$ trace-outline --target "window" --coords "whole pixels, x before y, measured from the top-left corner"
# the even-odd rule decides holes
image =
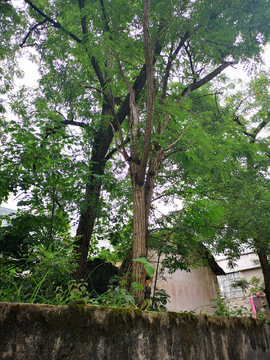
[[[239,272],[235,272],[233,273],[232,273],[225,275],[218,276],[218,281],[220,290],[223,296],[227,297],[225,298],[241,297],[244,295],[243,291],[241,287],[233,288],[232,285],[236,280],[240,280],[240,277]]]

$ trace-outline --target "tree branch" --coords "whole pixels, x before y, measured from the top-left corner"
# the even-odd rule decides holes
[[[39,26],[45,24],[47,21],[47,19],[44,19],[44,20],[36,24],[30,28],[30,29],[24,38],[21,44],[20,45],[21,49],[23,46],[26,42],[31,33]]]
[[[81,17],[81,24],[82,28],[82,32],[85,36],[88,32],[88,30],[86,24],[86,16],[84,15],[82,16]],[[85,5],[84,0],[78,0],[78,3],[80,11],[82,11],[83,10]]]
[[[42,11],[35,6],[30,0],[23,0],[38,13],[42,16],[56,28],[62,31],[73,39],[78,43],[82,43],[84,42],[75,35],[68,30],[63,27],[58,21],[55,21],[48,16]],[[103,89],[105,88],[105,82],[103,76],[103,75],[96,60],[94,56],[91,56],[88,54],[93,67],[100,83]],[[84,35],[88,34],[87,33],[86,20],[85,16],[82,16],[81,20],[82,22],[82,30]],[[81,11],[84,7],[84,0],[78,0],[80,9]]]
[[[104,77],[98,64],[94,56],[91,56],[88,52],[87,48],[86,47],[86,52],[89,57],[89,58],[97,76],[101,86],[104,91],[106,84]],[[84,14],[81,18],[82,30],[83,34],[86,35],[88,34],[88,30],[86,24],[86,18]],[[85,5],[84,0],[78,0],[79,8],[81,12],[83,10]],[[85,43],[84,41],[83,44]]]
[[[97,156],[100,159],[105,157],[111,142],[113,135],[111,127],[109,126],[106,133],[105,137],[100,129],[96,134],[96,138],[98,139],[102,136],[104,139],[103,146],[99,148]],[[132,87],[135,95],[135,102],[139,99],[141,92],[145,85],[146,79],[146,65],[144,64],[141,69]],[[126,117],[130,112],[130,93],[128,93],[125,98],[116,114],[120,125],[122,124]],[[161,52],[162,48],[162,41],[156,41],[154,48],[153,63],[154,65],[157,59]],[[117,125],[114,119],[112,123],[115,129],[117,129]]]
[[[138,178],[139,182],[144,183],[145,172],[149,155],[151,143],[151,136],[153,120],[154,110],[154,96],[155,98],[154,83],[153,60],[152,56],[151,43],[149,23],[150,13],[150,0],[144,0],[143,26],[144,47],[145,61],[146,65],[147,83],[147,113],[145,131],[142,153],[141,163],[139,167]]]
[[[166,159],[173,154],[187,149],[190,147],[188,146],[184,147],[182,147],[178,149],[176,149],[168,153],[164,156],[164,160]]]
[[[122,144],[118,145],[117,144],[116,148],[112,149],[105,158],[106,162],[107,161],[112,158],[113,155],[118,151],[117,149],[122,146],[120,145]],[[130,137],[128,137],[124,142],[124,144],[126,144],[130,141]]]
[[[233,64],[233,62],[223,62],[220,66],[200,80],[186,87],[183,91],[181,95],[182,98],[185,97],[185,96],[187,92],[191,92],[199,88],[204,85],[210,81],[218,75],[225,69],[229,66]]]
[[[188,38],[189,38],[190,34],[188,30],[184,35],[174,52],[169,57],[165,72],[163,80],[162,92],[162,96],[161,99],[164,100],[166,96],[166,92],[168,83],[168,80],[169,76],[173,61],[176,57],[183,46],[185,42]]]
[[[48,16],[34,5],[31,1],[27,0],[24,0],[29,6],[33,8],[36,12],[42,16],[56,28],[62,31],[68,35],[77,42],[82,44],[82,40],[68,30],[63,27],[59,22],[55,21]]]
[[[261,130],[267,125],[267,124],[268,123],[263,120],[253,132],[254,139],[256,139],[256,137]]]
[[[109,25],[107,19],[105,8],[103,0],[99,0],[101,5],[102,11],[102,20],[104,21],[105,25],[105,30],[110,33],[110,30]]]
[[[195,72],[193,63],[191,54],[190,53],[188,49],[188,46],[184,44],[184,47],[188,56],[189,60],[192,73],[194,77],[193,82],[196,82],[196,77],[198,77],[198,76]]]
[[[245,126],[241,123],[241,122],[238,116],[234,116],[233,122],[234,121],[239,125],[243,127]],[[243,133],[244,134],[252,138],[253,140],[250,141],[255,141],[255,136],[253,134],[249,133],[244,130],[242,131]]]
[[[67,120],[64,116],[60,111],[54,111],[57,113],[62,116],[64,120],[63,119],[62,124],[67,125],[69,125],[81,127],[87,127],[88,125],[82,122],[78,122],[73,120]]]
[[[196,82],[191,84],[184,89],[179,98],[177,102],[179,106],[180,106],[189,93],[199,88],[204,85],[210,81],[218,75],[226,68],[232,64],[232,62],[223,62],[220,66],[200,80]],[[164,122],[162,127],[160,130],[160,134],[162,134],[165,129],[171,118],[171,114],[166,114]]]
[[[129,156],[126,151],[124,144],[125,144],[123,138],[122,133],[121,126],[119,122],[116,113],[115,115],[114,107],[109,96],[102,90],[98,88],[92,86],[79,84],[79,86],[81,86],[85,88],[88,88],[93,89],[103,94],[107,99],[111,109],[114,119],[116,122],[119,133],[121,144],[123,151],[123,155],[126,161],[129,157]],[[115,130],[113,125],[110,121],[110,125],[111,125],[114,137],[115,137],[115,133],[114,132]]]
[[[87,127],[88,125],[82,122],[72,121],[74,120],[65,120],[61,122],[65,125],[69,125],[81,127],[84,128],[82,127]]]
[[[178,138],[178,139],[171,144],[169,146],[166,150],[163,151],[166,152],[168,151],[180,140],[184,133],[187,127],[187,125],[186,125],[182,133]]]
[[[216,106],[220,119],[223,120],[222,116],[220,112],[217,100],[217,94],[216,93],[214,94]]]

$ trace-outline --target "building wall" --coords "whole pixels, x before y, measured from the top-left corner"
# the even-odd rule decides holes
[[[227,259],[223,259],[216,261],[224,270],[227,274],[227,277],[235,273],[239,279],[243,278],[249,281],[255,276],[261,278],[263,281],[263,276],[262,272],[261,267],[254,262],[254,260],[258,260],[258,256],[254,253],[250,252],[251,253],[242,254],[238,260],[236,261],[236,265],[234,269],[229,268],[227,264]],[[240,289],[236,290],[232,288],[231,294],[223,293],[227,298],[232,306],[244,306],[249,312],[251,309],[250,300],[248,296]],[[219,277],[219,281],[221,292],[224,290],[224,281],[221,280],[226,277],[222,276]]]
[[[0,217],[2,216],[6,216],[11,214],[16,213],[16,211],[11,209],[0,206]],[[5,226],[7,224],[6,221],[7,220],[2,220],[2,226]]]
[[[263,281],[263,275],[262,271],[260,267],[256,268],[254,268],[246,270],[243,270],[239,271],[240,278],[244,278],[248,281],[250,281],[252,277],[256,276],[257,277],[262,278]]]
[[[212,307],[212,302],[209,300],[216,298],[218,285],[216,276],[210,267],[203,267],[199,269],[194,269],[189,272],[178,270],[174,273],[170,274],[166,271],[162,276],[167,280],[165,280],[160,277],[157,282],[157,289],[164,289],[169,296],[170,294],[170,302],[167,303],[166,307],[168,311],[173,311],[177,312],[184,311],[194,311],[199,314],[200,312],[204,314],[206,313],[213,314],[215,310]]]
[[[227,273],[235,272],[238,271],[242,271],[250,269],[258,268],[261,266],[254,264],[254,261],[258,261],[258,256],[253,252],[248,252],[250,253],[242,254],[240,258],[235,261],[236,265],[233,269],[228,266],[228,259],[226,258],[222,258],[216,261],[221,268]]]

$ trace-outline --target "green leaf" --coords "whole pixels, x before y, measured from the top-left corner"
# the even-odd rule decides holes
[[[139,290],[143,290],[144,289],[142,284],[138,282],[132,282],[132,287],[135,288]]]
[[[148,263],[149,264],[145,264],[144,267],[145,269],[148,273],[151,278],[154,274],[155,272],[155,267]]]
[[[135,261],[145,264],[149,264],[149,263],[146,258],[139,258],[139,257],[135,259],[132,260]]]

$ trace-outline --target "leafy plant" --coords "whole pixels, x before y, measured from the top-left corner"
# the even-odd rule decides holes
[[[256,276],[252,277],[249,283],[249,287],[248,290],[249,296],[255,296],[257,292],[258,293],[264,293],[265,286],[264,282],[261,277],[257,277]]]
[[[149,276],[152,277],[154,275],[155,271],[155,267],[148,262],[146,258],[139,258],[139,257],[135,259],[132,260],[143,264],[144,269],[148,272]]]
[[[51,301],[51,304],[60,305],[64,305],[68,303],[69,302],[76,300],[82,300],[86,303],[90,303],[91,301],[90,296],[87,290],[87,287],[85,281],[78,283],[74,280],[70,280],[67,287],[59,286],[57,287],[55,291],[54,296]]]
[[[110,307],[136,307],[134,298],[126,288],[124,282],[121,282],[116,288],[111,285],[109,290],[104,294],[98,298],[102,305]]]
[[[235,281],[232,285],[233,288],[241,287],[244,292],[245,292],[247,296],[255,296],[257,292],[258,293],[264,293],[265,284],[264,283],[262,280],[262,278],[260,277],[253,276],[250,281],[247,281],[247,280],[243,278]]]
[[[47,248],[41,245],[30,248],[29,255],[23,258],[25,265],[28,270],[19,273],[12,269],[7,269],[6,272],[2,272],[0,280],[0,297],[1,301],[7,301],[26,302],[32,302],[47,303],[53,300],[57,288],[67,288],[70,282],[72,273],[76,266],[76,259],[72,250],[72,246],[67,246],[61,243],[59,243]]]
[[[209,301],[213,302],[213,306],[216,310],[214,314],[212,315],[217,316],[250,316],[253,314],[247,308],[241,305],[242,306],[231,305],[229,300],[228,300],[218,292],[218,295],[216,299],[212,299]]]
[[[236,280],[230,285],[234,288],[240,287],[243,291],[246,291],[247,290],[249,286],[249,282],[244,278],[240,278],[242,279]]]
[[[155,288],[153,297],[151,297],[151,305],[149,308],[150,311],[159,311],[163,312],[167,311],[166,305],[168,301],[169,302],[170,302],[169,297],[170,299],[170,295],[168,295],[164,289],[161,289]]]

